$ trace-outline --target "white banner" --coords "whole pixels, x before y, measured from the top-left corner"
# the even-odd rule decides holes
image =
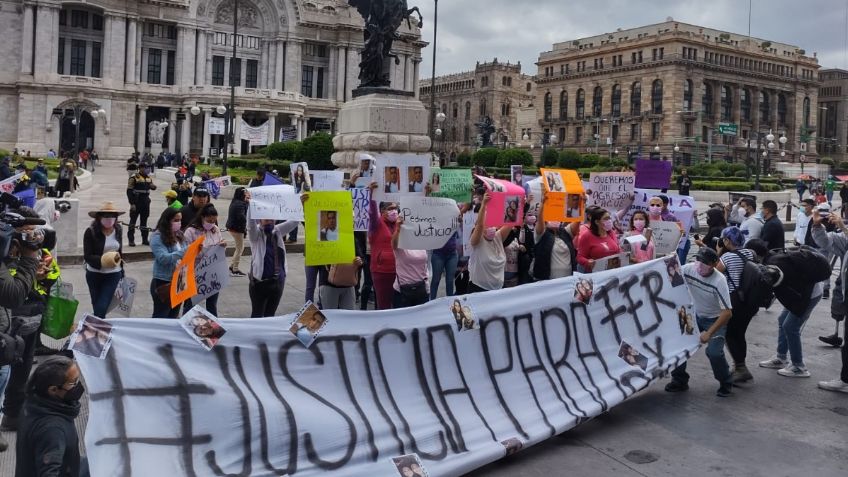
[[[354,211],[354,231],[369,231],[370,225],[370,209],[371,193],[370,189],[354,188],[350,190],[352,196]]]
[[[498,291],[438,299],[416,308],[376,312],[325,310],[295,319],[296,315],[259,319],[221,319],[219,327],[199,318],[190,331],[202,338],[214,337],[216,344],[209,352],[174,320],[109,319],[111,346],[103,359],[78,355],[90,399],[90,414],[85,441],[92,476],[153,476],[270,475],[399,476],[397,462],[402,456],[415,455],[430,476],[455,477],[504,457],[512,448],[533,445],[565,431],[616,406],[689,358],[698,348],[698,334],[682,325],[693,313],[687,286],[671,286],[664,261],[658,260],[613,271],[536,283]],[[311,336],[308,348],[298,339]]]
[[[309,172],[312,191],[338,191],[345,190],[344,183],[344,171],[316,171],[310,170]]]
[[[249,203],[249,207],[250,219],[296,220],[300,222],[304,220],[303,206],[299,195],[295,193],[294,188],[289,185],[279,185],[275,186],[269,186],[255,187],[250,189],[251,199]]]
[[[225,135],[225,118],[210,117],[208,125],[208,130],[209,134],[214,135]]]
[[[259,126],[251,126],[243,119],[241,120],[240,139],[249,141],[250,146],[267,145],[268,143],[270,131],[270,122],[268,121]]]
[[[459,210],[454,199],[422,197],[405,197],[401,200],[399,213],[403,220],[399,236],[398,248],[406,250],[432,250],[442,248],[451,237],[460,227],[460,219]]]
[[[215,246],[211,247],[206,247],[199,258],[195,266],[195,279],[197,286],[197,294],[192,299],[192,304],[197,304],[206,299],[218,293],[228,285],[230,281],[229,267],[226,257],[226,248],[222,246]]]

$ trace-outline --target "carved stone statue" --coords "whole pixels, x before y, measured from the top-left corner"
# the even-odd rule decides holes
[[[244,0],[239,3],[238,20],[239,27],[257,27],[257,22],[258,14],[256,8]],[[234,6],[234,1],[230,0],[221,4],[217,9],[215,19],[216,23],[229,24],[233,24]]]
[[[478,128],[481,140],[481,147],[493,147],[492,137],[496,130],[495,126],[490,116],[486,116],[483,120],[475,124]]]
[[[423,18],[418,7],[408,8],[407,0],[348,0],[349,4],[357,9],[365,21],[365,45],[361,55],[360,70],[360,88],[376,88],[387,87],[391,85],[388,59],[394,58],[396,65],[400,62],[397,55],[392,52],[393,41],[401,39],[397,31],[405,19],[411,29],[410,15],[417,13],[419,18],[418,27],[423,27]]]
[[[164,121],[163,122],[153,121],[148,125],[148,138],[151,144],[163,144],[165,131],[168,127],[168,123]]]

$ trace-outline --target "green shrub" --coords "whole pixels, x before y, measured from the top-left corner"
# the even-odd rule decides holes
[[[581,167],[586,168],[594,167],[598,165],[602,157],[594,154],[587,154],[582,156],[581,163]]]
[[[472,157],[471,153],[466,150],[462,150],[457,156],[456,159],[458,166],[467,167],[472,166]]]
[[[332,137],[326,133],[317,133],[303,140],[298,157],[299,161],[307,163],[312,170],[331,170],[335,168],[331,159],[334,149],[332,142]]]
[[[10,157],[11,155],[10,151],[4,149],[0,149],[0,159],[1,159],[8,156]]]
[[[559,153],[555,149],[551,148],[547,148],[542,154],[540,161],[543,166],[548,167],[557,165],[559,157]]]
[[[820,164],[832,166],[834,165],[834,160],[831,158],[827,157],[820,159]]]
[[[753,190],[753,183],[749,182],[710,181],[693,181],[692,190],[709,191],[720,191],[743,192],[748,192]],[[776,192],[781,190],[776,184],[767,184],[761,182],[761,190],[764,192]]]
[[[733,175],[738,178],[746,178],[747,176],[747,174],[745,170],[741,170],[734,172],[734,174]]]
[[[499,151],[498,157],[496,163],[498,168],[508,168],[512,165],[533,166],[533,157],[527,150],[521,149],[507,149]]]
[[[494,167],[497,165],[497,161],[499,153],[499,149],[488,147],[490,148],[483,148],[479,149],[474,153],[472,161],[474,165],[478,165],[484,167]]]
[[[293,162],[297,160],[302,148],[302,143],[298,141],[289,141],[287,142],[277,142],[273,143],[264,149],[264,154],[267,159],[271,161],[286,161]]]
[[[575,170],[581,167],[582,163],[582,156],[577,152],[573,150],[564,150],[559,154],[558,163],[558,167],[565,169],[573,169]]]
[[[839,163],[838,168],[841,170],[848,170],[848,161],[843,161]]]

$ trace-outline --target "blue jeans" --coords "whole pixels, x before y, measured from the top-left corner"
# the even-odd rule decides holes
[[[791,357],[792,364],[801,367],[805,366],[802,353],[801,330],[803,326],[822,297],[813,298],[802,316],[798,317],[785,308],[778,319],[779,328],[777,353],[778,357],[785,360],[788,352]]]
[[[686,264],[687,257],[691,247],[691,241],[687,238],[681,247],[677,249],[678,259],[679,257],[680,264]]]
[[[315,302],[315,294],[318,278],[319,270],[319,266],[305,266],[306,285],[305,286],[305,295],[304,302]],[[319,300],[316,304],[320,307],[320,295]]]
[[[430,289],[430,299],[433,300],[437,297],[442,275],[444,272],[445,280],[446,296],[454,296],[454,279],[458,262],[458,254],[454,253],[447,256],[441,255],[436,253],[432,253],[431,261],[432,273],[432,277]]]
[[[826,191],[826,196],[828,204],[831,204],[834,193],[833,191],[828,191],[827,193]]]
[[[101,273],[93,272],[86,270],[86,280],[91,296],[93,314],[98,317],[105,319],[108,307],[111,302],[118,285],[121,279],[122,272],[109,273],[105,274]]]
[[[732,385],[730,368],[724,353],[725,341],[725,336],[727,327],[723,326],[715,332],[707,345],[706,353],[711,365],[715,379],[721,384],[726,385]],[[684,363],[671,372],[673,381],[683,384],[688,384],[689,379],[689,375],[686,371],[686,363]],[[707,318],[697,317],[697,322],[698,326],[701,331],[707,331],[715,322],[718,318]]]
[[[6,365],[4,366],[0,366],[0,403],[2,403],[5,389],[8,382],[11,371],[11,365]]]

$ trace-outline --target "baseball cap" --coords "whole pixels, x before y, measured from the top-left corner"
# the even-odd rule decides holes
[[[176,199],[178,196],[177,192],[173,190],[169,190],[165,192],[163,192],[163,196],[167,198],[174,199]]]
[[[717,263],[719,258],[717,252],[711,248],[707,247],[703,247],[699,249],[696,255],[696,259],[700,262],[710,265]]]
[[[822,212],[828,212],[832,211],[830,205],[826,203],[821,203],[823,204],[819,204],[816,208],[817,211]]]
[[[201,185],[194,188],[193,195],[199,195],[197,196],[204,195],[210,195],[208,189],[204,186]]]

